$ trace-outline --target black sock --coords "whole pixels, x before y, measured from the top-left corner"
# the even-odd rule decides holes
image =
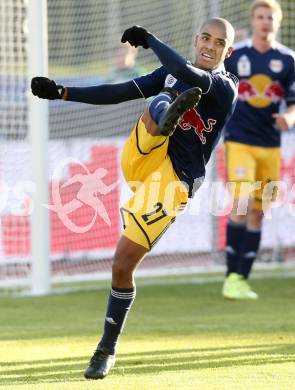
[[[261,231],[256,231],[246,230],[244,242],[240,259],[238,269],[238,273],[247,279],[250,273],[251,269],[256,257],[260,242],[261,238]]]
[[[109,297],[108,306],[105,320],[103,336],[98,346],[107,348],[111,354],[114,354],[116,346],[119,336],[123,329],[129,311],[135,298],[136,293],[136,289],[134,288],[125,289],[121,288],[112,288]]]
[[[231,273],[238,273],[238,268],[240,252],[243,243],[246,230],[246,225],[236,223],[229,219],[227,224],[226,233],[226,260],[227,268],[226,277]]]

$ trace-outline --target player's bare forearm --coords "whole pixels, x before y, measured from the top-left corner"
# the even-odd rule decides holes
[[[288,106],[287,111],[287,115],[288,113],[289,119],[290,127],[293,127],[295,123],[295,104],[291,104],[293,105]]]
[[[293,105],[289,105],[286,111],[282,113],[277,113],[273,114],[273,117],[276,123],[276,126],[282,131],[286,131],[293,127],[295,123],[295,104],[291,104]]]

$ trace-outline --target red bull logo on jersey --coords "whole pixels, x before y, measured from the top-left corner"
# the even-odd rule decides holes
[[[248,79],[241,79],[239,85],[239,98],[241,101],[245,101],[252,106],[258,108],[264,108],[268,106],[273,103],[279,103],[282,99],[284,94],[283,89],[281,85],[278,81],[273,81],[268,75],[258,74],[253,76]]]
[[[206,144],[206,138],[204,134],[205,133],[212,132],[213,128],[217,121],[215,119],[209,118],[206,124],[203,120],[198,112],[194,109],[187,111],[182,117],[178,123],[182,130],[187,130],[194,129],[194,130],[196,134],[199,138],[201,140],[202,144]]]

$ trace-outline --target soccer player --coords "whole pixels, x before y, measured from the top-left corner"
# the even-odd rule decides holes
[[[237,44],[234,48],[233,55],[225,61],[225,69],[239,77],[239,99],[234,113],[226,127],[225,136],[225,144],[228,181],[233,183],[232,192],[234,197],[233,208],[227,222],[226,245],[227,272],[222,292],[224,297],[230,299],[257,299],[258,295],[253,291],[247,281],[260,244],[262,223],[265,210],[271,200],[275,200],[276,187],[269,196],[267,189],[271,189],[271,182],[280,180],[280,144],[281,132],[289,129],[295,122],[295,71],[294,52],[279,43],[275,40],[282,18],[282,11],[280,6],[275,0],[257,0],[252,3],[251,11],[252,38]],[[288,106],[284,112],[278,111],[283,98]],[[256,190],[250,184],[255,182]],[[242,210],[246,204],[246,213]]]
[[[84,88],[57,86],[54,81],[43,77],[33,78],[31,84],[33,94],[45,99],[60,99],[95,104],[113,104],[134,99],[153,97],[125,144],[122,157],[122,167],[125,178],[134,194],[128,203],[121,208],[125,229],[116,248],[112,268],[112,283],[105,320],[103,335],[85,372],[85,377],[92,379],[104,378],[115,363],[115,351],[117,342],[135,297],[134,271],[144,257],[148,253],[174,220],[178,213],[184,210],[188,199],[197,190],[205,174],[205,166],[221,134],[222,129],[233,111],[237,98],[237,81],[236,77],[224,71],[223,62],[231,54],[235,31],[229,22],[220,18],[213,18],[204,23],[195,39],[195,64],[190,63],[148,31],[142,27],[136,26],[127,29],[122,36],[122,42],[127,42],[136,47],[151,48],[163,65],[151,73],[123,83],[102,85]]]

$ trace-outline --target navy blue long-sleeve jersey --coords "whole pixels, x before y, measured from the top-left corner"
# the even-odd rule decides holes
[[[77,87],[67,88],[68,100],[94,104],[114,104],[138,98],[148,98],[156,95],[165,87],[172,87],[180,93],[190,88],[197,86],[201,88],[203,92],[198,106],[184,114],[177,126],[175,131],[169,140],[168,153],[179,179],[188,184],[190,196],[192,196],[195,179],[205,176],[205,167],[215,146],[220,138],[223,128],[233,112],[238,96],[237,86],[238,82],[236,77],[221,68],[210,71],[205,71],[194,67],[191,63],[180,56],[172,49],[153,36],[149,36],[148,41],[149,45],[164,65],[151,73],[134,79],[125,83],[104,85],[82,88]]]
[[[233,53],[225,62],[226,69],[236,75],[240,79],[239,88],[239,96],[236,108],[234,114],[231,118],[226,127],[225,136],[225,141],[232,141],[262,147],[279,147],[281,140],[281,131],[276,128],[275,120],[272,115],[278,112],[282,101],[285,100],[287,106],[295,104],[295,52],[277,42],[273,42],[272,47],[266,52],[262,53],[256,50],[250,38],[235,45]]]

